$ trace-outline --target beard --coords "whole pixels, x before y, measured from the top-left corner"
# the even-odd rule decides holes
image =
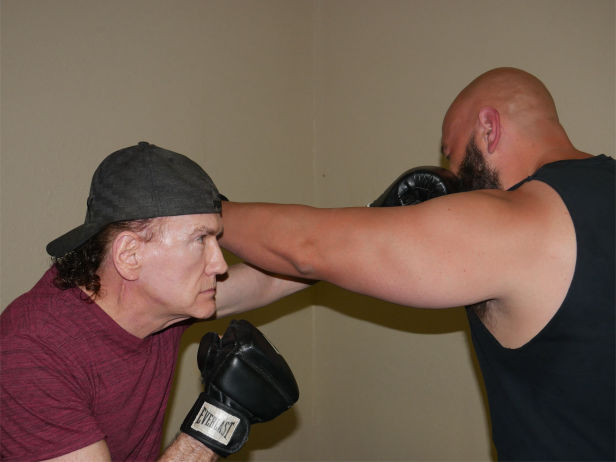
[[[458,174],[462,191],[467,191],[483,189],[502,189],[502,187],[498,173],[493,169],[488,166],[481,152],[477,146],[472,136],[466,148],[465,156],[460,166]]]

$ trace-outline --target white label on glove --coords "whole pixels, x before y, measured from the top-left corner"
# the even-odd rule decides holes
[[[227,445],[232,437],[240,421],[240,419],[206,402],[205,401],[191,426],[191,428],[220,443]]]

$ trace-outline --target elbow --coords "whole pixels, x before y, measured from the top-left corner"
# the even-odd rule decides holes
[[[296,276],[307,279],[316,279],[314,268],[310,262],[303,260],[297,260],[292,263],[294,269],[296,273]]]
[[[316,263],[319,261],[317,248],[314,241],[310,240],[305,240],[298,243],[287,253],[288,260],[294,271],[296,276],[307,279],[318,279],[318,272],[316,268]]]

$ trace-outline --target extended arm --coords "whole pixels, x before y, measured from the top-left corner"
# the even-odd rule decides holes
[[[245,264],[239,264],[230,268],[228,277],[219,283],[217,298],[217,313],[219,317],[242,312],[257,307],[262,306],[306,287],[315,281],[299,279],[293,279],[280,275],[275,275]],[[393,207],[415,205],[437,197],[457,192],[459,187],[459,182],[453,173],[441,167],[429,166],[411,168],[399,176],[386,191],[368,206],[373,207]]]
[[[411,207],[324,209],[293,205],[224,203],[225,232],[221,245],[248,261],[273,272],[328,281],[350,290],[405,305],[432,308],[459,306],[506,297],[516,290],[515,284],[539,269],[532,266],[551,246],[555,220],[549,209],[545,186],[536,185],[513,192],[479,191],[448,195]]]
[[[310,286],[313,281],[274,275],[240,262],[230,267],[226,278],[218,282],[216,299],[217,313],[218,318],[237,314],[266,305],[286,296]]]

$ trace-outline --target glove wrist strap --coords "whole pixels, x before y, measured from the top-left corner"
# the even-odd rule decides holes
[[[220,456],[225,457],[238,451],[244,444],[248,437],[250,427],[248,418],[234,409],[210,397],[205,393],[201,393],[182,424],[181,431],[200,441]]]

